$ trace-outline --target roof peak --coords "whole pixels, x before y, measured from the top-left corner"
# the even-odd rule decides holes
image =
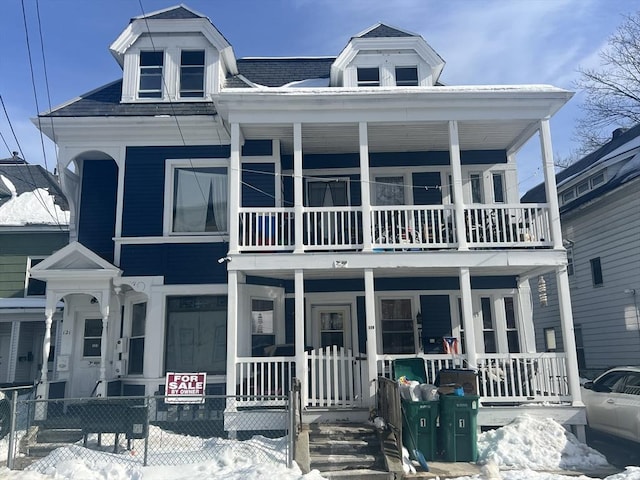
[[[401,37],[422,37],[419,34],[397,27],[388,24],[383,22],[379,22],[357,34],[353,38],[368,38]]]
[[[130,22],[143,19],[149,20],[150,19],[178,19],[201,18],[207,19],[209,18],[205,15],[192,9],[184,4],[175,5],[131,18]]]

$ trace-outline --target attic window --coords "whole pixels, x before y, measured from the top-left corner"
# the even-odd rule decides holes
[[[140,54],[140,69],[139,92],[138,91],[139,98],[162,98],[162,94],[164,51],[142,51]]]
[[[397,86],[419,86],[418,80],[417,67],[413,66],[413,67],[395,67],[396,83]]]
[[[204,65],[205,55],[203,50],[196,51],[181,51],[180,81],[180,97],[198,97],[200,98],[204,96]]]
[[[378,67],[357,68],[357,84],[359,87],[376,86],[380,86],[380,76]]]

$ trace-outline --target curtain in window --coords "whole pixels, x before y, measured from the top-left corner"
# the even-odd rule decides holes
[[[308,185],[308,205],[311,207],[348,206],[347,191],[347,185],[346,181],[340,180],[335,181],[328,182],[318,181],[310,181]]]
[[[375,181],[376,183],[376,194],[375,199],[376,205],[382,206],[397,205],[404,205],[404,177],[376,177]]]
[[[227,231],[227,201],[228,195],[226,170],[222,168],[210,168],[206,169],[177,169],[175,175],[174,212],[173,232],[222,232]]]

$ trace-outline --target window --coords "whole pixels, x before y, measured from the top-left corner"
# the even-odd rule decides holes
[[[140,54],[140,69],[139,90],[138,94],[139,98],[162,98],[163,82],[163,75],[164,51],[142,51]]]
[[[226,342],[227,296],[202,295],[198,296],[167,296],[167,301],[165,353],[165,372],[205,372],[211,374],[224,374],[226,369]]]
[[[94,319],[85,319],[83,335],[83,357],[101,357],[101,341],[103,324],[102,323],[102,319],[98,318]]]
[[[380,206],[401,205],[405,205],[404,188],[404,177],[400,176],[395,176],[393,177],[375,177],[375,204]]]
[[[129,341],[128,368],[128,374],[143,374],[144,349],[145,337],[146,314],[147,306],[146,302],[138,303],[132,305],[131,322],[131,335]]]
[[[593,176],[590,180],[591,184],[591,188],[595,188],[598,185],[604,182],[604,172]]]
[[[481,297],[482,324],[483,326],[484,353],[497,353],[496,334],[494,324],[492,308],[492,299],[489,297]]]
[[[274,325],[274,300],[251,299],[252,345],[252,356],[265,356],[265,348],[275,344]]]
[[[576,190],[577,190],[577,194],[578,196],[586,192],[590,189],[589,181],[585,181],[577,185]]]
[[[415,348],[414,329],[414,321],[412,313],[411,299],[387,299],[381,301],[381,323],[382,331],[383,353],[388,354],[393,354],[414,353]]]
[[[562,204],[567,203],[575,198],[575,191],[572,187],[572,189],[566,191],[562,193]]]
[[[470,177],[471,197],[471,202],[475,204],[483,203],[483,197],[482,175],[479,173],[471,173],[469,179]]]
[[[573,251],[573,247],[570,246],[566,248],[567,262],[567,274],[569,275],[573,275],[574,273],[574,268]]]
[[[176,167],[173,171],[173,179],[171,233],[193,234],[204,233],[223,233],[228,231],[228,184],[226,167]]]
[[[501,173],[493,173],[492,176],[493,185],[494,203],[505,203],[504,178],[504,174],[500,172]]]
[[[548,352],[555,352],[557,348],[555,328],[550,327],[544,329],[544,333],[545,351]]]
[[[41,262],[44,258],[29,258],[27,262],[26,295],[27,296],[44,296],[46,293],[46,282],[36,279],[30,277],[29,273],[31,268],[35,266]]]
[[[399,86],[419,86],[418,79],[417,67],[413,66],[413,67],[395,67],[396,85]]]
[[[205,54],[203,50],[195,51],[181,51],[180,81],[180,97],[198,97],[200,98],[204,96],[204,72]]]
[[[506,329],[508,348],[509,353],[520,353],[519,344],[519,339],[516,320],[514,298],[512,297],[504,297],[504,306],[506,325]]]
[[[380,86],[380,76],[378,67],[374,67],[372,68],[369,67],[365,68],[357,68],[357,85],[361,87],[372,86]]]
[[[600,257],[597,257],[590,260],[591,269],[593,286],[599,286],[603,284],[603,277]]]
[[[345,206],[349,206],[348,187],[348,180],[343,179],[321,180],[311,179],[307,181],[307,206],[312,207]]]

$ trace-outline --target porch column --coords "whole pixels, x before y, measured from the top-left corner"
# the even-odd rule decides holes
[[[546,199],[549,207],[549,218],[554,249],[563,249],[558,197],[553,158],[551,138],[549,122],[549,118],[541,119],[539,130],[545,182]]]
[[[305,354],[305,323],[304,300],[304,275],[303,270],[295,270],[294,277],[294,290],[295,302],[294,313],[295,335],[295,352],[296,374],[301,384],[301,394],[302,406],[303,408],[307,405],[308,393],[307,384],[308,384]]]
[[[43,343],[42,362],[40,380],[37,385],[37,394],[36,398],[43,399],[47,399],[48,369],[48,359],[51,347],[51,334],[52,318],[55,310],[47,305],[45,312],[45,329]]]
[[[366,122],[359,122],[360,161],[361,191],[363,242],[363,251],[367,252],[372,250],[371,194],[370,185],[369,157],[368,142],[368,131]]]
[[[518,330],[521,334],[522,353],[536,353],[535,332],[533,320],[533,311],[530,281],[529,277],[519,277],[517,281],[517,307],[518,315],[516,316],[518,323]]]
[[[452,174],[454,201],[456,235],[458,242],[458,250],[469,250],[467,240],[464,216],[465,210],[462,183],[462,177],[458,125],[457,121],[449,121],[449,152]]]
[[[462,319],[465,335],[465,347],[467,354],[467,359],[468,367],[474,369],[477,367],[476,337],[474,325],[471,284],[470,277],[470,270],[467,268],[460,268],[459,273],[460,290],[461,294],[462,310]]]
[[[108,345],[108,338],[109,296],[104,294],[102,301],[105,305],[101,304],[102,325],[101,344],[101,349],[99,373],[99,383],[96,389],[96,397],[102,397],[106,396],[107,389],[106,386],[106,361]]]
[[[227,357],[226,380],[226,395],[236,395],[236,377],[237,371],[236,367],[237,359],[237,335],[238,313],[238,272],[234,270],[228,270],[227,310]],[[235,399],[229,399],[227,405],[227,410],[235,411]]]
[[[303,202],[303,180],[302,169],[303,165],[302,144],[302,128],[301,123],[294,123],[293,127],[294,145],[294,157],[293,161],[294,165],[294,216],[295,220],[294,224],[295,242],[294,253],[302,253],[304,249],[303,242],[304,207]]]
[[[228,223],[229,233],[229,254],[238,254],[239,230],[239,216],[241,184],[241,175],[240,171],[241,167],[240,156],[240,131],[238,123],[231,123],[230,167],[229,176],[229,210],[230,218]]]
[[[368,402],[370,407],[375,407],[378,371],[377,370],[377,335],[375,313],[375,304],[374,275],[372,269],[365,269],[364,273],[365,287],[365,303],[366,325],[367,353],[367,364],[369,392]]]
[[[561,325],[564,349],[566,354],[567,368],[567,376],[569,391],[574,406],[582,406],[578,367],[575,338],[574,327],[570,294],[569,281],[566,266],[561,266],[556,269],[556,276],[558,292]]]

